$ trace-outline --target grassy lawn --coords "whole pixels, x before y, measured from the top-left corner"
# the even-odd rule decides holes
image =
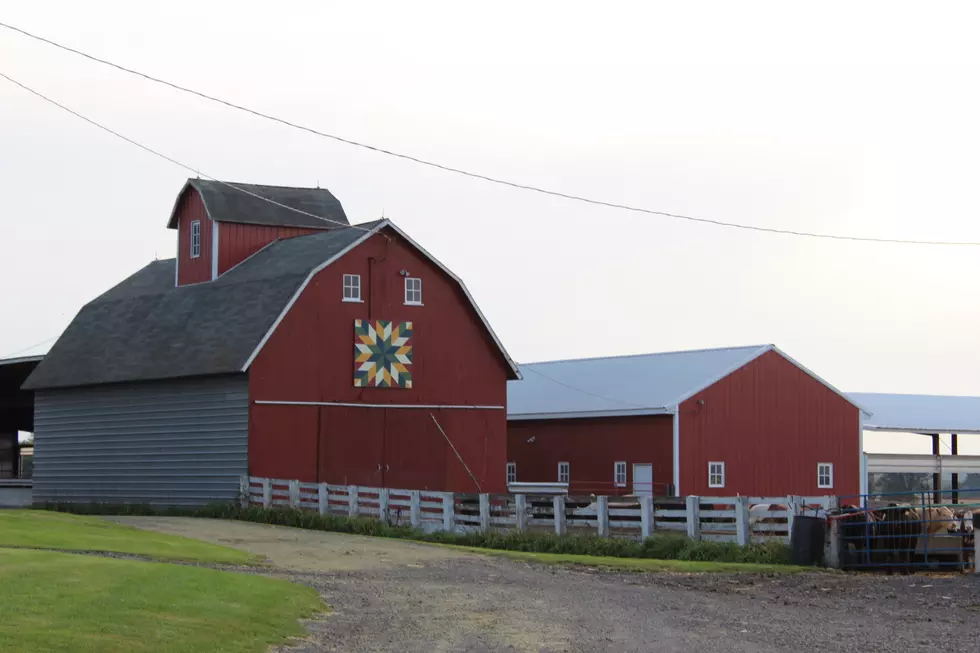
[[[642,558],[624,558],[584,555],[543,553],[526,552],[455,546],[451,548],[463,549],[486,555],[500,556],[518,560],[551,564],[563,564],[578,565],[611,570],[637,572],[721,573],[797,573],[805,571],[819,571],[815,568],[773,564],[734,563],[652,559]]]
[[[112,523],[97,517],[87,517],[55,512],[22,510],[0,511],[0,547],[13,547],[86,551],[98,551],[144,555],[159,559],[215,563],[242,564],[259,562],[258,558],[243,551],[178,536],[155,533]]]
[[[290,636],[301,636],[305,632],[296,620],[325,609],[314,589],[260,576],[169,564],[104,558],[44,551],[0,548],[0,651],[7,653],[259,653]]]

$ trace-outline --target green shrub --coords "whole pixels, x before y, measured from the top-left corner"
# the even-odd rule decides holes
[[[246,521],[316,530],[511,551],[690,561],[774,564],[789,564],[789,547],[779,541],[742,547],[730,542],[694,541],[679,533],[657,534],[642,541],[617,538],[602,538],[592,535],[559,536],[552,533],[500,531],[456,533],[438,532],[428,533],[406,526],[394,526],[373,518],[359,517],[352,518],[330,514],[321,516],[317,512],[292,508],[277,507],[268,509],[256,506],[242,507],[233,503],[214,503],[201,507],[156,507],[140,504],[44,504],[43,509],[80,514],[157,516],[181,516]]]

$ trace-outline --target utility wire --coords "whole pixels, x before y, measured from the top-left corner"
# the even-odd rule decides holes
[[[28,37],[90,60],[171,88],[271,121],[325,138],[448,172],[518,189],[594,205],[674,219],[745,230],[795,236],[847,241],[944,246],[980,246],[980,242],[952,241],[938,241],[866,237],[823,233],[764,227],[660,211],[576,195],[520,183],[465,170],[328,133],[281,118],[147,74],[78,50],[6,23],[0,22],[0,26]]]
[[[206,178],[234,190],[296,213],[339,226],[370,232],[370,229],[327,218],[289,206],[227,182],[215,178],[160,152],[138,142],[85,116],[65,105],[14,79],[1,71],[0,72],[1,77],[49,103],[54,105],[88,123],[147,152],[163,159],[195,174]]]
[[[5,359],[12,358],[22,353],[48,343],[55,340],[60,336],[56,335],[48,338],[44,340],[23,348],[19,350],[0,356],[0,360]]]
[[[532,367],[526,366],[518,366],[522,372],[529,371],[551,382],[577,392],[603,400],[621,404],[632,408],[641,409],[653,409],[654,407],[640,405],[601,395],[588,391],[578,387],[567,384],[541,372]]]

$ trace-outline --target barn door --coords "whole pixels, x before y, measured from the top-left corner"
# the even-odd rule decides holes
[[[335,484],[383,487],[385,482],[384,473],[384,411],[373,408],[326,406],[320,408],[319,481]]]
[[[446,465],[447,447],[427,410],[385,409],[384,448],[384,459],[385,482],[387,487],[401,489],[424,489],[443,490],[446,482]]]
[[[652,464],[633,464],[633,494],[643,496],[653,496],[653,471]]]

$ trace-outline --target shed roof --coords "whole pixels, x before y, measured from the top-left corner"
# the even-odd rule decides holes
[[[168,228],[176,230],[178,206],[188,189],[194,189],[200,194],[208,216],[214,221],[277,226],[287,226],[320,229],[338,228],[350,224],[339,200],[328,189],[274,186],[196,179],[188,179],[178,196],[168,222]]]
[[[923,433],[980,433],[980,397],[874,393],[849,393],[850,397],[867,408],[873,415],[865,420],[865,430],[884,431],[897,431]]]
[[[547,419],[664,414],[674,413],[680,403],[767,352],[775,351],[849,401],[854,402],[772,345],[748,346],[586,359],[550,361],[521,365],[521,370],[526,373],[522,382],[508,384],[508,419]]]

